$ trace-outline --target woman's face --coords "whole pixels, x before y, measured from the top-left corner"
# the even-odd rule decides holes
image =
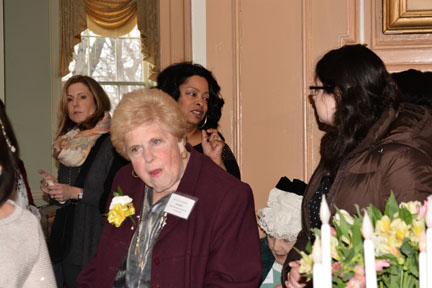
[[[179,105],[181,110],[185,116],[188,123],[193,126],[198,126],[199,124],[204,118],[208,108],[208,101],[210,96],[209,91],[208,83],[206,79],[200,76],[195,75],[186,79],[184,83],[179,86],[180,95],[178,101],[177,101]]]
[[[74,123],[79,124],[85,121],[89,117],[95,113],[96,109],[94,98],[88,87],[84,84],[80,82],[69,85],[67,91],[66,96],[68,116]]]
[[[335,95],[331,93],[327,93],[324,89],[317,89],[318,93],[312,97],[318,118],[321,123],[329,125],[333,125],[334,121],[334,116],[336,109],[336,102],[334,96]],[[317,82],[317,86],[323,86],[322,82],[318,78]]]
[[[294,245],[296,241],[293,241],[289,242],[281,239],[277,239],[267,235],[269,249],[271,250],[276,262],[283,265],[284,264],[288,254]]]
[[[153,188],[156,193],[160,193],[158,196],[162,197],[176,190],[178,186],[186,166],[188,160],[181,157],[181,152],[186,151],[183,141],[180,140],[164,129],[157,122],[150,125],[145,124],[138,127],[125,134],[125,138],[127,153],[131,160],[131,162],[136,173],[147,185]]]

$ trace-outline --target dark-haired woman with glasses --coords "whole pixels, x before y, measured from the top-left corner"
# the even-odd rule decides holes
[[[319,208],[323,195],[325,195],[333,216],[336,208],[356,213],[355,203],[361,209],[371,204],[383,210],[392,190],[398,202],[404,201],[423,200],[432,193],[432,120],[430,112],[424,107],[400,103],[398,89],[381,59],[372,51],[361,45],[348,45],[329,52],[316,64],[316,86],[311,86],[311,95],[318,120],[326,129],[320,145],[321,160],[306,188],[302,205],[302,230],[297,237],[296,248],[303,252],[308,239],[313,237],[311,229],[321,227]],[[299,271],[299,254],[292,248],[284,266],[283,278],[284,287],[304,287],[307,283],[302,283]]]

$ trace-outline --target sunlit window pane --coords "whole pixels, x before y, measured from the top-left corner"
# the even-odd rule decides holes
[[[90,47],[89,52],[90,56],[89,67],[89,73],[95,80],[100,81],[116,81],[116,68],[115,45],[115,39],[109,38],[93,37],[95,38],[90,38]]]
[[[151,70],[151,65],[143,60],[141,50],[140,33],[136,26],[130,33],[116,38],[109,38],[98,35],[88,30],[83,31],[81,35],[82,41],[74,47],[73,61],[69,65],[69,74],[62,78],[63,83],[73,75],[89,75],[99,82],[105,90],[110,98],[113,109],[119,102],[123,94],[139,88],[150,87],[156,84],[147,79]]]
[[[141,47],[139,39],[118,39],[117,43],[118,59],[119,57],[118,65],[118,69],[117,73],[119,81],[124,81],[139,82],[143,81],[143,69],[142,67],[143,63],[143,59],[141,51],[140,52]]]

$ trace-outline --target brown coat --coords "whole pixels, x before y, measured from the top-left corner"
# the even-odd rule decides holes
[[[404,104],[398,110],[390,109],[384,112],[380,118],[370,129],[367,136],[354,151],[349,154],[341,164],[327,197],[327,201],[333,216],[335,212],[335,208],[344,209],[350,213],[356,213],[355,204],[359,205],[360,209],[372,204],[384,212],[385,204],[392,190],[398,202],[417,200],[425,200],[432,192],[432,117],[430,111],[422,107]],[[306,189],[302,205],[302,230],[299,235],[295,246],[303,251],[307,241],[307,235],[310,235],[308,202],[317,189],[323,175],[323,170],[320,164],[312,176]],[[295,252],[289,254],[287,262],[300,258]]]

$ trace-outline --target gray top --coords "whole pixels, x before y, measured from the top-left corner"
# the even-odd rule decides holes
[[[138,228],[135,232],[129,247],[128,252],[116,276],[113,287],[116,288],[124,287],[133,288],[137,287],[150,288],[151,280],[152,252],[154,246],[162,229],[165,224],[167,214],[164,210],[170,198],[171,194],[166,195],[156,203],[152,205],[153,199],[153,190],[147,186],[146,187],[143,208],[141,212]]]

